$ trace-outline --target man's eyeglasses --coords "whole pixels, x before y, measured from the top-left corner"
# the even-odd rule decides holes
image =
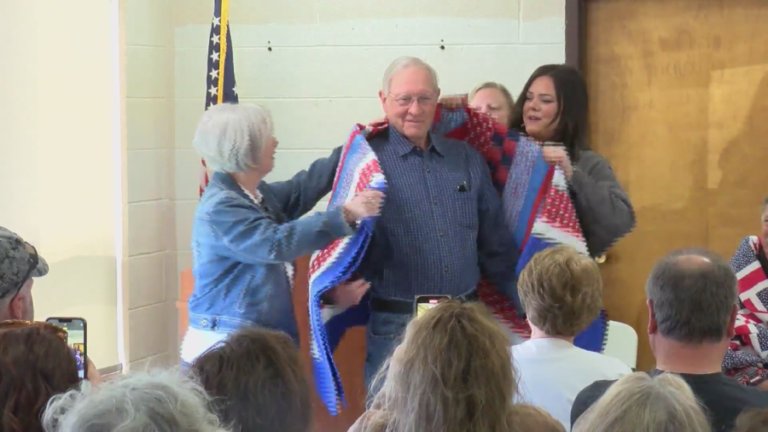
[[[39,264],[39,257],[35,247],[27,243],[26,242],[25,246],[29,255],[28,262],[28,268],[26,271],[25,275],[21,280],[18,286],[12,292],[11,303],[19,293],[25,284]]]
[[[397,105],[401,107],[410,107],[415,100],[419,106],[430,106],[436,102],[436,97],[432,95],[428,95],[423,95],[416,96],[406,95],[391,95],[394,99]]]

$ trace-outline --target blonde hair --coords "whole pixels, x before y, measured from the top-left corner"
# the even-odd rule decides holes
[[[479,91],[487,89],[494,89],[499,91],[507,104],[509,112],[509,117],[505,126],[511,127],[511,120],[516,108],[514,98],[511,93],[503,84],[497,82],[487,81],[489,82],[484,82],[474,88],[469,95],[468,100],[471,101]]]
[[[519,294],[530,323],[550,336],[573,337],[585,329],[599,314],[602,303],[602,281],[597,263],[588,257],[567,246],[558,246],[549,248],[536,254],[521,272],[518,284]]]
[[[513,400],[517,393],[517,383],[511,360],[511,340],[499,324],[482,304],[447,301],[441,303],[410,323],[406,329],[403,343],[379,372],[372,387],[381,389],[374,398],[371,409],[361,421],[360,431],[434,432],[508,432],[511,427],[510,416]]]
[[[677,375],[666,373],[653,377],[643,372],[638,372],[623,377],[611,386],[601,398],[581,416],[573,427],[572,432],[711,432],[711,427],[704,411],[687,383]]]

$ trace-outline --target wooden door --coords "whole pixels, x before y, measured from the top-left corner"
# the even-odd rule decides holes
[[[764,0],[586,0],[585,70],[591,105],[591,142],[594,149],[610,160],[622,185],[627,188],[637,214],[638,228],[610,253],[603,267],[606,285],[605,304],[611,318],[631,325],[640,333],[639,368],[648,370],[654,363],[647,341],[644,283],[655,261],[672,249],[693,246],[709,247],[729,259],[743,236],[758,233],[762,200],[768,193],[768,23],[768,3]]]

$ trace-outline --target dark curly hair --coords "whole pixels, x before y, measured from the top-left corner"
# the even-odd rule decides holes
[[[75,357],[58,331],[47,326],[31,324],[23,327],[5,328],[0,327],[0,432],[43,432],[40,418],[43,410],[51,397],[69,390],[80,382]]]

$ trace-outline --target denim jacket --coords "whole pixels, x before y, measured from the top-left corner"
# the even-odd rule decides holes
[[[213,176],[197,208],[192,232],[193,270],[195,289],[188,303],[190,327],[201,330],[228,333],[244,326],[258,326],[286,332],[298,343],[298,332],[292,301],[292,287],[285,270],[285,265],[326,246],[335,239],[353,234],[352,228],[345,222],[340,208],[327,212],[322,212],[298,219],[313,208],[320,199],[331,191],[342,148],[336,148],[330,157],[315,161],[308,170],[298,173],[291,180],[271,183],[263,182],[257,187],[262,196],[261,206],[257,205],[228,174],[216,172]]]

